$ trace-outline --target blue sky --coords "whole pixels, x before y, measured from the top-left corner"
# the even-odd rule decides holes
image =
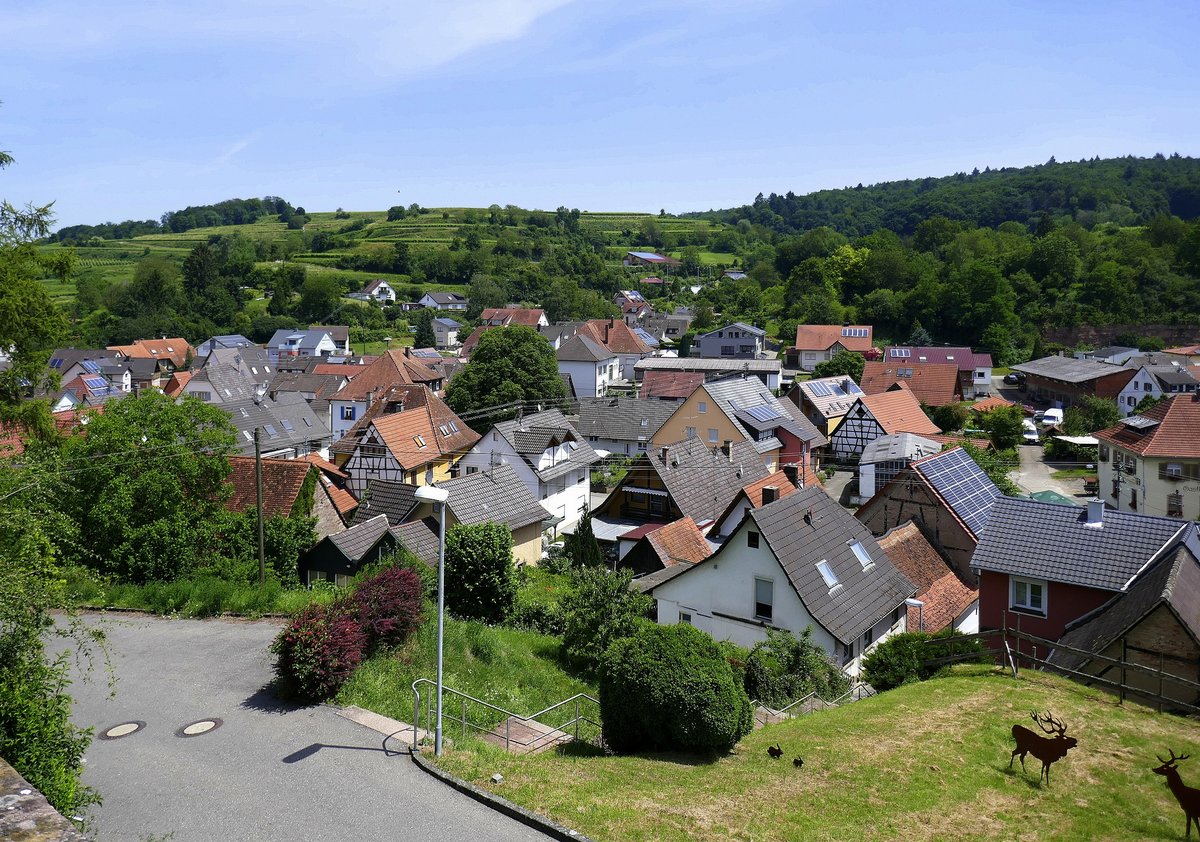
[[[683,0],[446,0],[417,2],[282,0],[207,0],[202,4],[45,0],[9,6],[0,17],[0,143],[18,162],[0,174],[0,196],[14,202],[55,200],[60,225],[158,217],[163,211],[235,197],[279,195],[310,210],[375,210],[415,202],[428,206],[515,204],[527,207],[680,212],[744,204],[760,192],[796,192],[982,168],[1125,154],[1200,154],[1199,4],[1140,2],[882,3]]]

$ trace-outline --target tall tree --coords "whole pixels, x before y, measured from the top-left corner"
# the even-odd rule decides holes
[[[554,350],[535,329],[523,326],[495,327],[483,333],[466,366],[451,382],[447,391],[447,402],[459,415],[475,410],[515,403],[526,405],[544,403],[555,405],[566,397],[565,386],[559,374]],[[484,422],[472,420],[472,427],[483,432],[504,415],[493,415]]]

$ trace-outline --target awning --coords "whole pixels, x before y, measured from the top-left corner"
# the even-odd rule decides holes
[[[668,491],[656,489],[640,487],[625,486],[622,490],[627,493],[640,494],[652,496],[669,497]]]
[[[1077,445],[1090,445],[1094,446],[1099,444],[1099,440],[1093,436],[1078,436],[1056,435],[1052,438]]]

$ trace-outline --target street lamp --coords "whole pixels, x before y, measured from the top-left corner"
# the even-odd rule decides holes
[[[912,598],[907,598],[905,601],[905,605],[910,608],[917,608],[919,613],[918,616],[918,631],[923,631],[923,610],[924,602],[918,599]]]
[[[441,756],[442,752],[443,669],[444,622],[445,601],[444,596],[444,579],[446,538],[445,525],[445,505],[450,493],[444,489],[426,485],[417,488],[415,495],[416,499],[433,504],[438,515],[439,525],[438,580],[437,588],[438,600],[437,625],[436,682],[436,699],[435,756]]]

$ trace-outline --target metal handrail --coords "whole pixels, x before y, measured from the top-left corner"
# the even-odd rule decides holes
[[[579,693],[529,716],[523,716],[452,688],[443,686],[443,694],[452,694],[462,699],[462,715],[458,720],[464,731],[469,728],[489,734],[494,730],[466,721],[466,702],[471,701],[503,716],[506,728],[505,739],[506,751],[514,743],[521,746],[529,746],[556,734],[567,735],[566,727],[575,726],[575,739],[578,739],[580,721],[600,728],[602,724],[579,713],[579,702],[586,699],[598,705],[600,701],[585,693]],[[525,741],[512,739],[510,731],[512,719],[524,722],[534,721],[548,712],[572,702],[576,703],[576,713],[574,718],[533,740]],[[420,684],[436,688],[436,683],[428,679],[421,678],[414,681],[411,686],[414,693],[414,716],[413,745],[414,751],[418,746],[417,728],[420,722],[421,710],[421,695]],[[426,704],[426,732],[433,713],[431,704]],[[450,719],[455,722],[455,718],[451,715]]]
[[[849,697],[854,697],[861,684],[852,685],[850,690],[832,700],[828,700],[818,694],[817,691],[813,691],[791,702],[780,709],[776,710],[756,700],[751,700],[751,705],[756,709],[760,707],[767,711],[768,716],[785,717],[791,709],[811,699],[816,699],[826,706],[837,706]],[[851,698],[852,701],[856,701],[860,698]]]

